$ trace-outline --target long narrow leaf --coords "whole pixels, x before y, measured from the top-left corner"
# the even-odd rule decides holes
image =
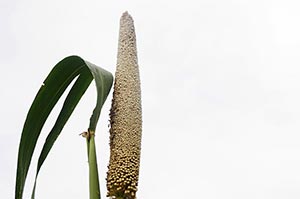
[[[79,76],[78,78],[71,89],[67,97],[66,98],[61,111],[59,114],[57,119],[52,129],[48,135],[45,142],[38,160],[38,164],[36,174],[34,186],[32,195],[32,199],[35,197],[35,192],[37,177],[41,167],[45,160],[53,145],[70,116],[78,103],[82,96],[85,92],[93,79],[93,78],[88,68],[85,68]]]
[[[65,90],[75,77],[79,76],[77,80],[70,91],[67,97],[62,109],[54,126],[50,132],[47,138],[38,161],[37,175],[41,167],[55,141],[77,104],[92,80],[94,78],[96,82],[98,96],[97,103],[92,115],[89,129],[95,130],[99,117],[102,106],[108,94],[112,84],[113,79],[110,73],[94,65],[84,61],[84,60],[77,56],[71,56],[64,59],[54,67],[44,82],[34,100],[28,113],[23,129],[19,148],[17,172],[16,182],[15,199],[21,199],[22,197],[26,178],[34,150],[39,136],[43,126],[51,111]]]

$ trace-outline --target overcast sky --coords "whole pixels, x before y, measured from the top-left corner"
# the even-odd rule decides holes
[[[77,55],[114,73],[116,64],[119,18],[124,11],[128,10],[135,20],[139,61],[142,85],[143,125],[142,153],[139,186],[137,197],[141,199],[192,198],[219,199],[300,199],[300,22],[299,1],[259,0],[187,0],[183,1],[165,0],[140,1],[60,0],[0,0],[0,89],[1,93],[0,114],[1,119],[0,142],[0,198],[14,198],[14,192],[18,145],[24,121],[28,110],[41,84],[54,65],[66,56]],[[89,89],[76,109],[53,148],[40,172],[36,196],[37,199],[67,198],[88,199],[88,169],[85,140],[77,135],[88,128],[89,118],[96,101],[95,87],[92,83]],[[109,155],[108,114],[111,102],[111,94],[103,109],[97,130],[96,139],[102,198],[106,196],[105,180]],[[37,152],[32,164],[24,194],[24,199],[29,199],[37,160]],[[59,108],[49,118],[37,147],[39,151],[53,123]]]

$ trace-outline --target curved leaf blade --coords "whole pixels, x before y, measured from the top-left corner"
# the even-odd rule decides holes
[[[24,187],[32,156],[39,136],[43,126],[53,108],[65,90],[75,77],[79,76],[69,93],[57,120],[54,126],[50,132],[47,138],[38,161],[37,175],[53,144],[82,96],[89,85],[93,78],[95,78],[98,95],[97,104],[95,109],[91,118],[95,118],[89,127],[96,128],[96,126],[102,106],[110,90],[113,79],[112,75],[108,72],[94,65],[84,61],[83,59],[77,56],[70,56],[59,62],[52,70],[44,82],[36,96],[30,108],[26,118],[21,137],[19,148],[17,172],[16,182],[15,197],[17,199],[21,199],[23,194]],[[106,76],[99,79],[105,79],[106,80],[97,83],[99,76]],[[98,88],[100,84],[102,88]],[[98,101],[100,97],[100,104]]]
[[[97,91],[97,103],[90,120],[89,130],[95,132],[97,123],[98,122],[102,107],[110,91],[112,85],[113,79],[112,74],[102,69],[87,61],[85,61],[85,62],[89,68],[95,80]],[[108,86],[108,82],[110,83]]]
[[[93,79],[93,78],[88,69],[87,67],[86,70],[82,71],[78,78],[72,87],[64,102],[63,106],[53,127],[47,137],[44,144],[40,155],[38,161],[37,169],[36,173],[34,186],[32,194],[32,198],[36,197],[35,196],[35,191],[38,173],[39,173],[40,169],[48,155],[52,147],[63,128],[69,118],[74,110],[76,106],[87,89]]]

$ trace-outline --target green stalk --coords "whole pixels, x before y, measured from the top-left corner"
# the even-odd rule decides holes
[[[86,136],[87,142],[88,161],[89,165],[89,185],[90,199],[100,199],[101,197],[100,192],[99,181],[97,163],[96,150],[94,137],[94,133],[92,130],[90,133],[89,131],[87,138]]]

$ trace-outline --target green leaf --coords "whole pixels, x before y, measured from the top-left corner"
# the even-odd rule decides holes
[[[19,146],[18,161],[15,194],[15,199],[21,199],[22,197],[25,183],[30,164],[35,147],[43,126],[52,110],[57,102],[71,82],[77,77],[78,77],[66,98],[61,111],[52,129],[47,137],[39,158],[38,163],[36,177],[42,165],[53,145],[76,106],[93,79],[95,79],[97,91],[97,103],[90,120],[89,130],[95,131],[96,127],[103,104],[105,101],[112,85],[113,79],[112,74],[103,69],[96,66],[88,62],[77,56],[70,56],[59,62],[52,70],[44,82],[37,94],[33,102],[27,115],[23,129]]]

